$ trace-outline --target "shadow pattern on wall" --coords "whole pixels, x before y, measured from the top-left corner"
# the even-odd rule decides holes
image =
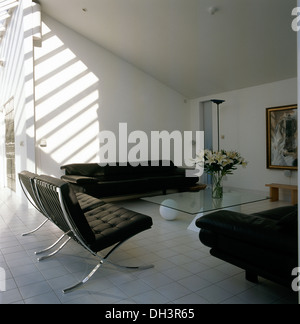
[[[60,165],[71,163],[85,163],[98,161],[99,145],[99,123],[97,111],[99,107],[99,79],[45,23],[43,23],[43,42],[41,48],[35,48],[35,115],[37,172],[60,176]]]

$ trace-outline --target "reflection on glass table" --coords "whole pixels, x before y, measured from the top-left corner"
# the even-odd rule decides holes
[[[187,214],[194,215],[198,218],[205,213],[223,209],[232,209],[235,207],[239,207],[246,204],[262,201],[269,199],[267,194],[241,189],[224,188],[224,195],[222,199],[212,199],[212,192],[210,188],[207,188],[198,192],[183,192],[151,197],[146,197],[142,200],[159,205],[161,214],[166,220],[175,220],[179,211]]]

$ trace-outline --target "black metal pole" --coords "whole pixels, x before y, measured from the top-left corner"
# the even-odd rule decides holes
[[[220,150],[220,108],[218,103],[217,106],[217,114],[218,130],[218,153]]]
[[[217,115],[218,131],[218,151],[220,151],[220,110],[219,108],[220,104],[224,103],[226,101],[224,100],[213,99],[210,101],[216,104],[217,104]]]

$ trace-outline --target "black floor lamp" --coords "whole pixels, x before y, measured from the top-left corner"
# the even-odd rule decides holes
[[[211,102],[215,103],[217,106],[217,112],[218,128],[218,151],[220,151],[220,104],[224,103],[226,101],[224,100],[212,99]]]

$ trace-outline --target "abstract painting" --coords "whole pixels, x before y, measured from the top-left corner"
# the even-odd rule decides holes
[[[297,105],[290,105],[281,107],[267,108],[266,117],[267,115],[267,168],[272,169],[298,170],[298,128]]]

